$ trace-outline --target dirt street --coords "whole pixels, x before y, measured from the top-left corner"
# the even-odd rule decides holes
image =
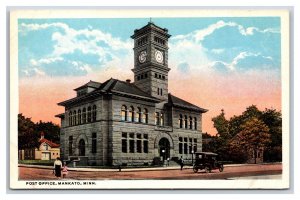
[[[199,171],[198,173],[194,173],[192,169],[184,169],[181,171],[178,166],[178,169],[158,169],[154,171],[123,171],[119,172],[118,170],[114,171],[73,171],[69,171],[66,179],[79,180],[92,180],[115,179],[121,179],[125,180],[138,179],[162,179],[166,180],[179,179],[227,179],[233,177],[252,176],[282,174],[282,165],[280,164],[261,165],[256,165],[225,166],[224,172],[219,172],[218,170],[214,170],[210,173],[206,173],[203,171]],[[57,179],[54,175],[52,170],[48,169],[33,168],[23,167],[19,167],[19,180],[53,180]]]

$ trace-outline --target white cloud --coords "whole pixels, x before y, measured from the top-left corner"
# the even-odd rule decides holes
[[[30,24],[22,23],[20,27],[19,31],[25,34],[31,31],[34,31],[46,29],[53,27],[58,27],[63,29],[67,29],[68,27],[69,26],[63,23],[59,23],[59,22],[57,23],[52,23],[36,24]]]
[[[48,64],[59,61],[61,61],[64,59],[61,57],[51,57],[47,58],[43,58],[38,60],[32,59],[30,60],[30,64],[33,66],[37,66],[45,64]]]
[[[224,49],[211,49],[211,52],[215,54],[220,54],[224,52],[226,50]]]
[[[253,35],[255,31],[257,32],[264,33],[269,33],[267,32],[275,33],[279,33],[280,31],[276,29],[270,28],[264,29],[262,30],[256,27],[245,27],[235,22],[225,22],[222,20],[221,20],[217,22],[213,24],[212,24],[207,27],[203,29],[197,30],[185,35],[179,35],[172,38],[176,40],[188,39],[186,38],[192,39],[197,42],[202,41],[208,36],[215,32],[217,30],[226,27],[236,27],[239,31],[240,34],[245,36],[252,35]]]
[[[70,62],[71,66],[74,66],[77,70],[91,72],[92,70],[92,66],[86,64],[84,60],[77,61],[75,54],[73,58],[69,56],[67,60],[64,55],[69,55],[74,53],[78,51],[79,53],[84,54],[88,54],[96,56],[95,59],[96,62],[98,57],[99,64],[96,65],[99,67],[103,67],[110,63],[114,60],[122,60],[126,59],[126,57],[131,56],[131,64],[133,64],[132,59],[133,58],[132,53],[133,42],[129,39],[124,41],[100,30],[94,29],[90,26],[85,29],[76,30],[63,23],[54,23],[34,24],[30,24],[22,23],[20,27],[20,31],[24,34],[29,34],[30,31],[36,31],[54,28],[57,28],[48,31],[53,31],[51,39],[52,39],[53,43],[48,44],[53,46],[53,51],[46,55],[47,58],[39,59],[30,59],[30,65],[35,66],[39,66],[52,63],[52,62],[61,61],[65,58],[65,61]],[[121,61],[119,67],[123,68],[122,67],[122,61]]]
[[[246,51],[242,52],[241,52],[235,57],[233,59],[230,63],[228,63],[221,61],[214,61],[210,63],[209,62],[209,66],[214,68],[214,67],[222,65],[228,69],[229,70],[233,71],[237,69],[237,66],[240,61],[248,57],[259,57],[269,60],[273,60],[273,58],[269,56],[264,56],[259,53],[245,52]],[[256,58],[252,58],[254,59]]]
[[[133,44],[128,40],[123,42],[121,39],[112,37],[112,35],[95,29],[94,30],[86,29],[76,30],[66,25],[64,28],[64,33],[56,32],[52,34],[52,40],[56,42],[54,46],[54,50],[53,55],[58,56],[65,54],[69,54],[75,52],[73,51],[78,50],[85,54],[91,54],[98,55],[101,62],[105,62],[107,56],[113,58],[117,56],[114,51],[126,50],[127,51],[131,50]],[[101,42],[106,45],[97,44]]]
[[[36,67],[29,67],[23,70],[22,71],[24,75],[28,77],[33,76],[43,77],[46,76],[46,72]]]

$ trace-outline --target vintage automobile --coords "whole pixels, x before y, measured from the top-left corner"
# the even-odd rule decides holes
[[[210,152],[196,152],[195,155],[195,161],[193,166],[193,170],[196,174],[198,171],[198,170],[202,170],[204,169],[206,173],[210,173],[212,169],[213,170],[218,169],[221,173],[224,169],[223,163],[222,163],[218,161],[217,162],[218,154]]]

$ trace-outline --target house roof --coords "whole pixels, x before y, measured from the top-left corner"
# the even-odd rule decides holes
[[[197,106],[188,102],[173,95],[169,93],[168,98],[168,104],[175,107],[180,107],[180,108],[192,110],[203,113],[207,112],[208,110]]]
[[[52,148],[58,148],[60,145],[50,141],[44,138],[42,140],[41,138],[39,142],[41,143],[39,144],[46,143]]]

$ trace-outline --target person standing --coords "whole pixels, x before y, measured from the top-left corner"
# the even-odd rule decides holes
[[[55,176],[59,178],[61,177],[62,162],[61,161],[59,157],[57,157],[54,163]]]
[[[181,155],[180,161],[181,171],[183,168],[184,164],[184,160]]]
[[[169,166],[170,158],[167,158],[167,166]]]
[[[68,173],[68,168],[66,164],[66,163],[65,161],[62,169],[62,172],[63,178],[67,178],[66,177]]]

